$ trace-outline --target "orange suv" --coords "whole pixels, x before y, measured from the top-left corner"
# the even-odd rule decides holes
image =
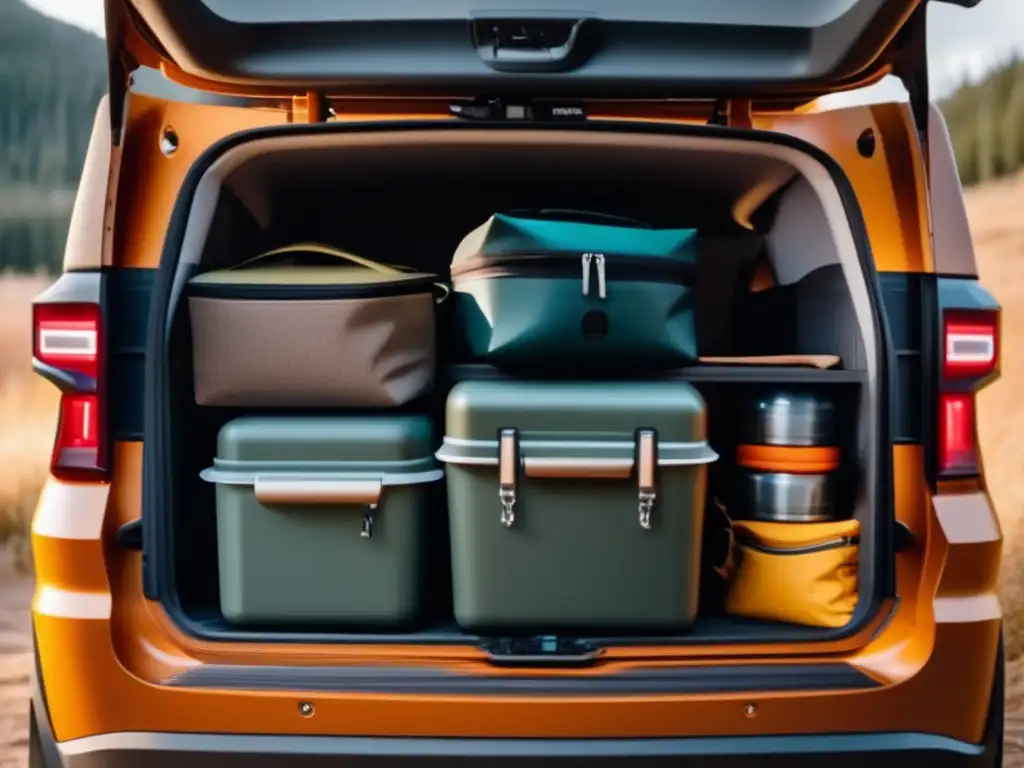
[[[324,3],[317,0],[105,0],[110,89],[96,115],[59,280],[34,302],[33,367],[63,393],[49,477],[33,522],[36,589],[32,615],[36,664],[31,710],[32,766],[255,766],[544,764],[1001,766],[1003,679],[1000,608],[996,595],[1002,535],[985,483],[976,434],[975,396],[998,375],[999,306],[979,283],[958,175],[943,118],[929,100],[925,32],[928,7],[947,0],[696,1],[692,0]],[[747,311],[766,290],[791,287],[794,352],[842,357],[843,367],[766,366],[761,381],[856,387],[858,475],[853,504],[861,532],[857,607],[842,626],[818,627],[709,614],[704,594],[692,631],[674,636],[555,638],[479,638],[445,620],[394,633],[236,624],[219,608],[213,496],[199,486],[224,418],[196,404],[191,388],[185,286],[194,269],[280,242],[297,230],[323,241],[345,227],[353,249],[384,250],[396,264],[444,260],[482,211],[532,203],[612,204],[620,212],[667,220],[682,205],[714,235],[698,270],[697,322],[705,367],[681,374],[705,392],[738,384],[740,375],[713,357],[786,352],[752,342],[776,312]],[[889,74],[905,83],[910,101],[818,111],[816,98],[871,84]],[[839,283],[815,282],[830,267]]]

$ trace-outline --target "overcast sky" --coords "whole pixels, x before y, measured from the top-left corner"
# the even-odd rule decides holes
[[[994,63],[1004,60],[1015,51],[1024,54],[1024,0],[985,0],[976,8],[968,10],[945,4],[936,4],[929,12],[930,21],[929,36],[932,90],[935,96],[940,99],[966,77],[976,78]],[[47,13],[75,24],[103,36],[103,0],[25,0],[31,5]],[[886,83],[871,89],[871,93],[843,95],[835,99],[844,102],[901,98],[901,89],[899,84]]]

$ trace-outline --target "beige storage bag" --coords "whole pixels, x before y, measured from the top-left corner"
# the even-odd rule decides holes
[[[199,405],[259,407],[385,407],[401,405],[427,392],[433,385],[435,370],[435,304],[447,295],[447,287],[438,284],[436,276],[378,263],[321,244],[301,243],[267,252],[231,268],[199,274],[190,280],[188,297],[192,332],[195,399]],[[282,257],[295,263],[281,264]]]

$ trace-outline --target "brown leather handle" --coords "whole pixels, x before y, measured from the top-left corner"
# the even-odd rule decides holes
[[[590,478],[629,479],[635,462],[632,458],[603,458],[523,457],[523,474],[528,477],[541,478],[561,478],[586,479]]]
[[[255,497],[261,504],[297,504],[304,505],[359,504],[373,506],[379,504],[382,491],[382,482],[377,480],[279,479],[269,478],[263,479],[257,477],[254,484]]]

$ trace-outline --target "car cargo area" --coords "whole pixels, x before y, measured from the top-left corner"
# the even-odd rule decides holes
[[[819,642],[848,635],[869,621],[889,594],[892,572],[885,343],[863,221],[839,168],[792,138],[727,129],[603,123],[543,126],[381,124],[293,126],[232,137],[202,156],[186,181],[170,226],[155,294],[149,344],[143,522],[147,590],[186,632],[210,640],[466,644],[517,657],[547,649],[571,656],[604,646]],[[645,284],[643,274],[617,283],[626,259],[587,250],[553,271],[514,272],[524,260],[483,261],[488,243],[509,242],[499,223],[538,243],[548,230],[528,222],[574,221],[612,227],[635,219],[641,233],[675,232],[675,248],[693,248],[687,295],[585,314],[581,336],[599,338],[630,324],[644,332],[643,308],[666,313],[649,324],[653,335],[685,309],[680,335],[659,337],[667,364],[624,344],[621,361],[583,358],[567,368],[574,346],[529,363],[530,348],[492,359],[503,319],[558,318],[567,303],[528,291],[502,316],[497,293],[452,273],[453,253],[474,247],[465,264],[485,264],[473,277],[571,281],[570,301],[610,303]],[[283,276],[312,242],[406,271],[405,289],[439,297],[430,341],[395,347],[425,322],[398,300],[361,331],[365,359],[316,318],[315,291],[282,321],[263,314],[200,314],[204,296],[243,302],[254,284],[226,293],[210,274],[243,280],[247,262],[260,253],[285,248],[276,273]],[[335,460],[332,447],[346,443],[344,462],[382,461],[391,473],[428,486],[347,483],[270,477],[283,445],[306,474]],[[256,508],[321,503],[291,528],[269,520],[258,541],[243,530]],[[350,528],[333,534],[321,517],[340,513],[315,496],[337,492],[336,504],[356,506]],[[828,557],[834,545],[853,548],[816,582],[799,553]],[[819,609],[783,605],[851,583],[853,591]],[[338,583],[347,568],[374,568],[387,557],[391,575]],[[341,589],[356,618],[316,619]],[[292,322],[313,340],[304,352],[277,346]],[[343,397],[354,370],[379,369],[380,381]],[[232,329],[242,345],[202,345],[195,335]],[[305,402],[276,396],[300,379],[315,390]],[[601,506],[620,498],[623,519],[605,531]],[[756,504],[777,515],[763,531],[749,521]],[[233,361],[207,382],[194,368],[219,365],[225,355]],[[790,445],[767,434],[805,430]],[[485,320],[463,309],[472,293]],[[306,564],[337,557],[336,570]],[[800,539],[809,521],[824,533]],[[242,388],[261,404],[239,404]],[[616,573],[589,571],[599,559]],[[636,613],[619,621],[608,606]],[[532,595],[550,598],[532,614]],[[275,604],[295,610],[275,621]],[[244,547],[259,547],[257,569]],[[289,535],[310,542],[297,553]],[[468,323],[483,330],[466,342]],[[770,557],[790,545],[796,556]],[[674,537],[648,547],[651,535]],[[578,465],[579,449],[596,458]],[[397,520],[411,521],[396,539]]]

